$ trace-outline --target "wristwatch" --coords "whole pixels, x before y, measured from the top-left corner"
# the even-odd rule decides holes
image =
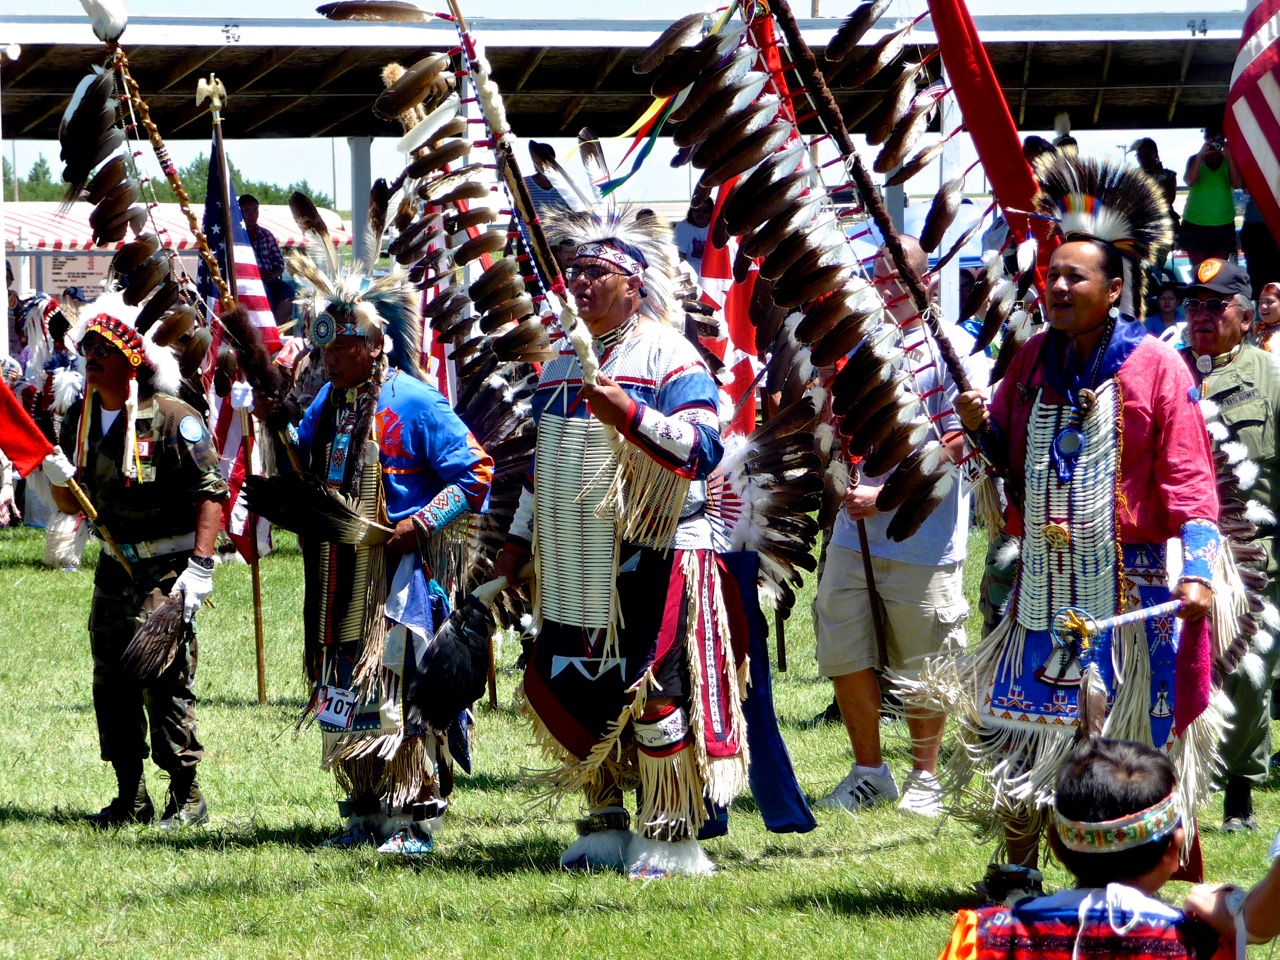
[[[198,556],[192,555],[189,560],[204,569],[210,571],[214,569],[215,565],[214,557],[208,556]]]

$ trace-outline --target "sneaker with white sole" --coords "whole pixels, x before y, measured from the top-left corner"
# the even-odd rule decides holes
[[[818,802],[818,806],[828,809],[852,812],[891,802],[899,798],[899,790],[891,772],[885,764],[877,771],[855,765],[850,772],[828,795]]]
[[[928,771],[913,769],[908,775],[903,786],[899,809],[916,815],[930,817],[940,817],[943,813],[941,785],[936,776]]]

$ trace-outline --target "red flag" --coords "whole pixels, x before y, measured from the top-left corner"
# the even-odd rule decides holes
[[[55,449],[22,406],[16,395],[6,386],[0,384],[0,450],[12,461],[19,475],[24,478],[39,466],[47,456]]]
[[[941,55],[967,128],[992,189],[993,196],[1003,210],[1014,237],[1026,238],[1029,225],[1038,237],[1041,279],[1054,245],[1047,242],[1050,225],[1043,220],[1032,220],[1014,211],[1031,211],[1038,186],[1023,155],[1019,136],[998,81],[964,0],[929,0],[930,15]]]
[[[725,340],[703,343],[723,361],[731,379],[723,387],[739,413],[723,434],[749,434],[756,426],[756,405],[754,391],[760,364],[757,358],[755,329],[750,317],[749,308],[757,275],[754,264],[745,282],[734,283],[731,266],[737,254],[738,240],[732,236],[724,248],[715,247],[708,235],[701,264],[700,285],[704,292],[703,300],[721,311],[726,334]],[[783,100],[783,110],[792,113],[772,19],[764,16],[753,22],[750,28],[774,81],[776,92]],[[711,220],[713,224],[737,177],[718,188]]]
[[[1249,0],[1240,45],[1233,72],[1224,123],[1233,159],[1272,236],[1280,238],[1280,158],[1276,155],[1280,141],[1280,0]]]

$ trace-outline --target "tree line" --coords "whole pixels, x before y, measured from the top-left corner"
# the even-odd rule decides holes
[[[12,164],[5,158],[2,163],[5,201],[60,201],[63,197],[66,187],[60,178],[55,179],[49,162],[40,154],[25,178],[16,180],[17,191],[15,196],[15,176]],[[330,209],[335,208],[332,196],[311,186],[305,179],[282,186],[264,181],[246,179],[236,167],[229,161],[232,184],[237,195],[249,193],[257,197],[262,205],[287,204],[290,193],[298,191],[308,195],[317,206]],[[210,159],[202,153],[186,166],[179,168],[179,176],[190,200],[194,203],[203,203],[207,189]],[[151,185],[155,188],[156,199],[162,203],[174,203],[177,199],[169,183],[162,176],[156,176]],[[144,197],[149,200],[151,195],[144,188]]]

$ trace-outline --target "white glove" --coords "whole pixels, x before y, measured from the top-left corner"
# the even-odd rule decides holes
[[[178,578],[170,594],[172,596],[182,592],[184,603],[183,620],[189,623],[213,590],[213,571],[198,564],[194,559],[190,559],[187,568]]]
[[[254,405],[254,395],[252,386],[246,382],[236,382],[231,385],[230,398],[232,408],[237,410],[244,409],[252,412]]]
[[[1275,860],[1280,857],[1280,831],[1278,831],[1269,850],[1268,859],[1271,860]]]
[[[51,484],[58,487],[65,487],[75,477],[76,469],[59,447],[55,446],[54,451],[45,458],[42,464],[42,471]]]

